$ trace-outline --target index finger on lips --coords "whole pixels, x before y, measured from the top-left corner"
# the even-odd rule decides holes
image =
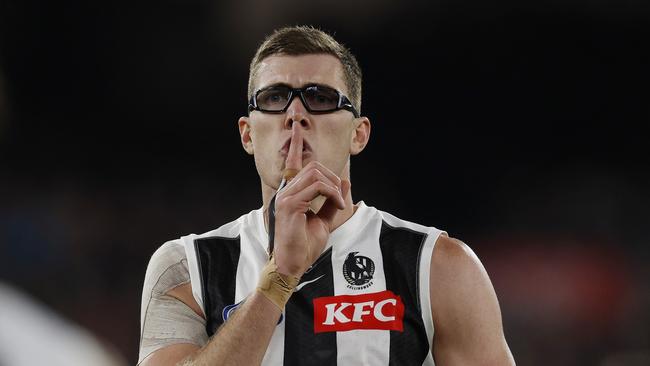
[[[292,127],[292,134],[289,148],[285,164],[285,169],[283,172],[283,178],[289,181],[296,176],[298,172],[302,169],[302,161],[303,139],[302,132],[301,128],[298,123],[294,123]]]

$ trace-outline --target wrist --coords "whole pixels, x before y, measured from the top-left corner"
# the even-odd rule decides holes
[[[305,270],[297,266],[293,266],[281,265],[276,263],[276,267],[277,267],[276,271],[280,274],[285,276],[289,276],[299,278],[297,279],[301,278],[305,271]]]
[[[288,250],[285,248],[277,248],[280,249],[273,253],[271,259],[276,266],[276,271],[281,274],[288,276],[301,278],[306,270],[303,265],[297,264],[305,261],[306,254],[302,253],[298,253],[298,250]]]
[[[273,256],[264,268],[263,268],[258,285],[257,291],[261,293],[277,306],[282,311],[300,280],[300,276],[288,275],[280,272]]]

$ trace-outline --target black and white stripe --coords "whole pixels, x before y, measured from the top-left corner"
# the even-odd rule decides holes
[[[334,287],[331,260],[332,253],[331,248],[323,253],[308,272],[301,277],[301,283],[313,282],[306,285],[293,294],[286,306],[285,342],[284,353],[284,365],[337,365],[337,340],[336,333],[315,333],[313,318],[313,299],[319,297],[334,296]]]
[[[263,361],[264,365],[434,365],[430,349],[434,334],[429,293],[429,276],[431,256],[435,242],[442,232],[434,228],[413,224],[360,203],[356,213],[345,223],[331,234],[327,248],[312,267],[302,278],[298,290],[290,299],[285,309],[284,319],[277,327]],[[187,254],[194,296],[208,317],[207,331],[211,336],[223,322],[221,314],[223,307],[241,301],[255,289],[260,272],[269,257],[266,248],[268,243],[260,208],[214,231],[201,235],[191,235],[183,238]],[[405,306],[403,331],[368,329],[314,333],[314,299],[333,296],[370,294],[390,290],[401,298]],[[369,258],[374,263],[375,271],[369,286],[353,286],[344,278],[343,267],[350,252]]]

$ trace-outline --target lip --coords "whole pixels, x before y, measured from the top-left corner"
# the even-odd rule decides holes
[[[291,141],[291,137],[289,137],[279,151],[280,152],[282,156],[286,157],[288,154],[289,148]],[[302,154],[304,158],[307,155],[311,155],[312,150],[309,144],[306,140],[303,139],[303,147]]]

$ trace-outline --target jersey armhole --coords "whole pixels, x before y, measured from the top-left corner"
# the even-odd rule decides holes
[[[187,258],[189,274],[190,274],[190,281],[192,290],[192,294],[195,300],[200,307],[204,314],[207,314],[204,306],[202,286],[202,281],[195,244],[196,235],[194,234],[182,237],[181,239],[185,248]]]
[[[432,347],[435,330],[433,321],[430,294],[430,280],[431,260],[434,247],[436,242],[441,235],[447,235],[447,232],[434,228],[430,228],[426,238],[420,250],[419,261],[419,293],[421,308],[421,313],[430,347]],[[431,357],[431,365],[433,361],[430,351],[427,360]]]

